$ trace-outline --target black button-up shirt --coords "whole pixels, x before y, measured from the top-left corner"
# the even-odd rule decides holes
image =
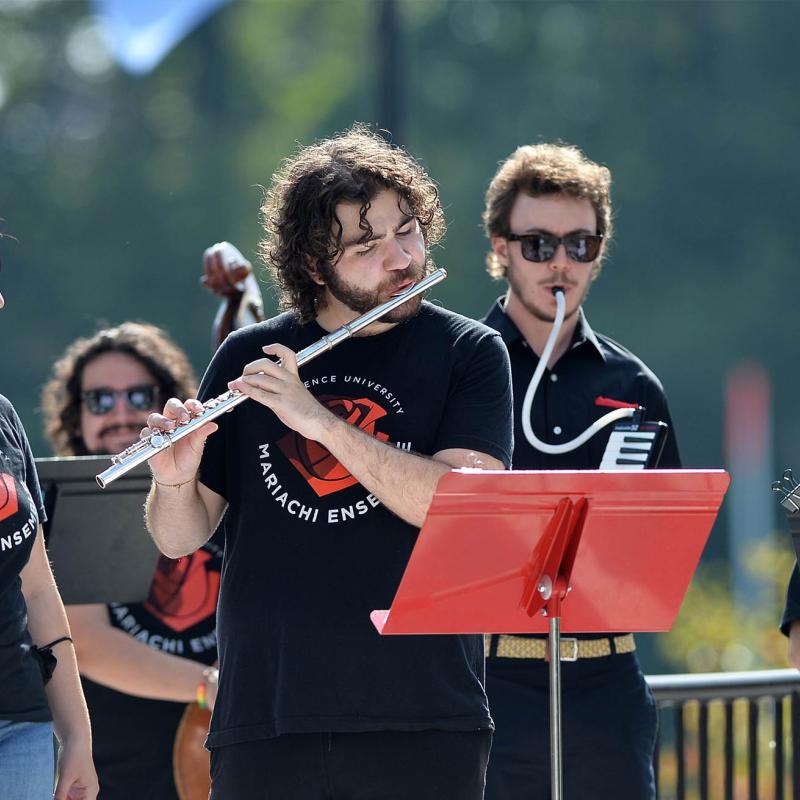
[[[663,387],[653,372],[637,357],[614,340],[593,332],[581,308],[570,347],[555,364],[553,370],[545,369],[533,400],[531,425],[537,437],[548,444],[558,444],[572,440],[611,409],[594,404],[599,396],[645,407],[644,420],[665,422],[669,429],[658,467],[664,469],[681,468],[679,453]],[[493,306],[484,322],[501,334],[510,354],[514,400],[514,469],[598,469],[613,425],[608,426],[575,450],[565,454],[551,455],[536,450],[526,439],[521,422],[523,400],[539,360],[514,323],[504,312],[501,298]]]
[[[594,403],[600,397],[641,405],[645,408],[644,420],[665,422],[669,428],[658,467],[664,469],[681,468],[675,435],[663,388],[655,374],[637,357],[617,342],[592,330],[581,308],[571,344],[551,370],[545,369],[533,400],[531,426],[538,439],[551,445],[570,441],[611,409]],[[520,470],[583,470],[598,469],[614,424],[608,425],[575,450],[564,454],[546,454],[535,449],[528,441],[522,428],[521,413],[526,392],[539,360],[513,321],[506,314],[500,297],[483,321],[500,333],[510,355],[514,401],[514,445],[512,468]],[[606,634],[579,634],[576,638],[599,638]],[[494,669],[495,658],[489,658],[486,669]],[[536,668],[546,669],[543,660]],[[495,654],[493,642],[490,653]]]

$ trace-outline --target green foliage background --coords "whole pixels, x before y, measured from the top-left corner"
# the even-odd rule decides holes
[[[796,36],[800,11],[797,2],[535,2],[531,0],[398,0],[401,34],[400,106],[404,112],[396,138],[422,160],[440,185],[451,229],[437,259],[452,275],[436,294],[451,308],[479,317],[502,290],[483,273],[485,245],[480,225],[483,191],[499,160],[521,143],[558,139],[577,144],[613,170],[618,237],[588,306],[593,326],[629,345],[660,375],[668,391],[686,466],[722,466],[722,385],[733,364],[749,359],[764,363],[775,385],[778,464],[790,463],[800,432],[794,401],[799,389],[794,362],[797,254],[794,250],[799,170]],[[228,238],[252,257],[259,238],[260,187],[294,146],[348,127],[355,119],[384,125],[378,105],[380,0],[239,0],[224,7],[174,50],[152,74],[136,79],[116,69],[101,46],[88,3],[77,0],[0,0],[0,216],[17,242],[2,242],[0,283],[8,305],[0,316],[0,386],[19,409],[38,455],[47,455],[36,406],[50,364],[71,340],[102,323],[140,318],[168,327],[201,371],[209,356],[209,323],[215,303],[198,286],[200,254],[209,243]],[[724,541],[717,530],[708,551],[724,557]]]

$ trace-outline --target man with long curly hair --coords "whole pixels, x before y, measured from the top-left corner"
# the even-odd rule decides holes
[[[128,800],[136,796],[152,800],[178,800],[173,775],[173,744],[186,704],[194,700],[201,685],[212,701],[214,690],[212,664],[216,660],[215,613],[222,553],[221,533],[214,536],[196,552],[178,562],[162,556],[147,601],[67,606],[67,610],[93,730],[93,754],[103,800]],[[41,396],[47,435],[57,456],[115,454],[137,440],[149,414],[169,398],[195,393],[196,381],[187,357],[164,331],[150,324],[127,322],[73,342],[57,362]]]
[[[90,337],[80,338],[71,344],[53,366],[52,374],[42,393],[42,408],[45,420],[45,432],[56,454],[66,456],[116,453],[138,438],[147,415],[141,413],[163,405],[166,399],[193,391],[196,384],[194,373],[186,356],[163,330],[147,323],[127,322],[118,326],[100,330]],[[114,387],[112,378],[124,371],[125,375],[120,382],[129,385]],[[129,393],[138,386],[139,392]]]
[[[360,126],[299,151],[275,176],[262,210],[267,235],[262,248],[287,312],[230,336],[211,362],[199,392],[205,400],[234,387],[253,400],[186,437],[150,461],[154,482],[148,502],[148,525],[162,551],[174,557],[195,549],[210,535],[225,510],[225,556],[219,609],[220,685],[209,737],[214,800],[360,798],[435,800],[475,800],[482,797],[492,726],[484,693],[482,639],[477,636],[379,637],[370,621],[370,611],[390,604],[440,477],[451,469],[481,462],[490,469],[508,466],[511,446],[509,367],[500,337],[482,325],[416,298],[298,372],[294,353],[418,282],[431,267],[429,250],[444,234],[443,216],[435,184],[408,154]],[[198,410],[198,401],[171,401],[148,421],[152,428],[167,429]]]

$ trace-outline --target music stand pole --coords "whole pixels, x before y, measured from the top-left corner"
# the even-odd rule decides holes
[[[558,510],[554,516],[556,545],[548,559],[556,577],[555,581],[545,572],[538,577],[536,588],[542,606],[541,610],[549,619],[548,651],[549,671],[550,749],[551,800],[562,800],[563,794],[562,731],[561,704],[562,697],[561,674],[560,624],[562,604],[569,590],[570,574],[579,543],[586,512],[585,501],[576,508],[565,498],[562,502],[564,510],[568,512],[559,518]],[[529,615],[538,604],[529,603],[528,610]]]
[[[566,496],[558,501],[543,538],[550,542],[543,563],[537,559],[538,547],[534,547],[528,565],[528,578],[520,604],[531,618],[542,612],[549,620],[548,653],[549,671],[551,800],[562,800],[563,790],[561,702],[561,670],[560,621],[562,614],[562,606],[570,590],[571,577],[590,503],[586,497],[574,500]]]
[[[562,800],[562,759],[561,746],[562,742],[561,721],[561,695],[560,618],[554,615],[549,622],[549,652],[550,656],[549,673],[550,718],[551,778],[551,794],[552,800]]]

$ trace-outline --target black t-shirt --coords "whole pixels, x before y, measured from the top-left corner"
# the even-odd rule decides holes
[[[295,732],[444,729],[465,730],[491,727],[484,690],[482,641],[480,636],[379,636],[368,616],[373,609],[389,608],[418,533],[361,486],[328,451],[285,427],[269,409],[249,400],[218,420],[221,429],[208,439],[201,468],[201,482],[227,499],[225,560],[219,606],[221,678],[208,744],[213,747]],[[426,302],[417,316],[380,335],[354,337],[300,369],[308,389],[337,415],[389,445],[427,455],[453,447],[485,452],[509,465],[512,442],[508,355],[495,331]],[[201,384],[200,399],[220,395],[248,362],[263,356],[261,346],[278,341],[298,352],[325,334],[316,322],[300,327],[290,313],[234,333],[216,354]]]
[[[178,800],[173,777],[173,745],[180,720],[187,704],[139,697],[117,691],[83,677],[82,682],[90,714],[93,733],[93,756],[100,783],[100,800],[128,800],[136,796],[153,800]],[[216,660],[217,648],[215,615],[222,560],[223,536],[221,529],[196,553],[176,560],[161,556],[146,603],[113,603],[108,606],[109,619],[112,625],[154,649],[210,665]]]
[[[681,465],[674,430],[664,391],[657,377],[641,360],[617,342],[592,330],[582,310],[569,348],[556,363],[553,370],[545,369],[535,394],[531,411],[531,425],[538,439],[552,445],[570,441],[611,409],[594,404],[597,397],[644,405],[647,421],[663,421],[670,427],[658,466],[662,469],[678,469]],[[526,392],[539,360],[514,323],[504,312],[501,301],[497,301],[485,319],[487,325],[500,332],[508,350],[511,362],[514,402],[514,442],[513,467],[519,470],[593,470],[598,468],[613,427],[609,425],[573,451],[563,454],[548,454],[535,449],[528,441],[522,428],[521,413]],[[605,634],[583,634],[578,638],[597,638]]]
[[[21,589],[20,573],[30,558],[39,523],[45,518],[40,489],[33,459],[25,432],[13,408],[7,399],[0,394],[0,719],[18,721],[50,721],[51,716],[45,693],[40,667],[31,650],[32,641],[27,628],[27,609]]]

